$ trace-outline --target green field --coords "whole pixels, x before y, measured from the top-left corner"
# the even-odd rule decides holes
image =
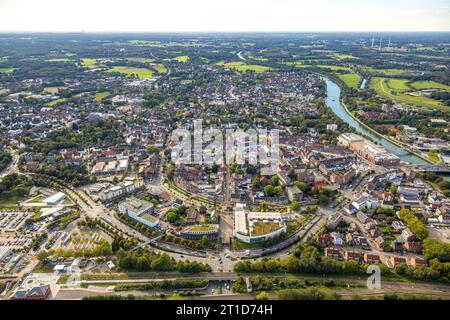
[[[50,58],[52,59],[48,59],[45,61],[52,62],[70,62],[71,60],[67,58]]]
[[[355,73],[349,73],[347,74],[337,74],[338,77],[349,87],[353,88],[358,89],[361,81],[361,76]]]
[[[373,74],[379,74],[389,76],[406,76],[411,75],[411,73],[405,70],[399,69],[377,69],[370,67],[364,67],[364,69]]]
[[[189,60],[189,56],[184,55],[182,56],[178,56],[172,59],[172,60],[176,60],[176,61],[185,63],[186,62]]]
[[[80,60],[82,61],[81,62],[84,67],[90,68],[94,68],[98,67],[96,63],[97,62],[96,59],[88,58],[84,58]]]
[[[163,74],[167,73],[167,68],[162,64],[158,64],[152,67],[160,74]]]
[[[95,94],[95,96],[94,100],[98,102],[99,102],[104,99],[110,96],[111,94],[107,91],[103,92],[99,92]]]
[[[67,101],[67,98],[60,98],[62,99],[58,99],[50,102],[48,104],[47,102],[47,106],[52,107],[58,105]]]
[[[450,86],[439,83],[432,81],[418,81],[411,83],[411,85],[414,88],[419,90],[424,89],[441,89],[445,90],[450,91]]]
[[[388,88],[397,91],[406,91],[410,90],[410,88],[407,84],[408,80],[404,79],[388,79],[386,83]]]
[[[336,53],[332,55],[334,56],[334,57],[338,59],[357,59],[359,58],[350,54],[342,54]]]
[[[150,58],[134,57],[130,57],[132,58],[127,58],[128,61],[131,61],[143,63],[151,63],[155,61],[155,60]]]
[[[123,66],[116,66],[109,69],[108,72],[113,72],[120,73],[126,75],[135,75],[140,78],[152,78],[153,75],[151,70],[144,68],[135,68]]]
[[[217,65],[236,70],[236,71],[241,72],[252,71],[258,73],[267,71],[272,69],[269,67],[259,65],[247,64],[241,61],[237,62],[226,62],[220,61],[222,62],[217,63]]]
[[[9,74],[13,73],[15,69],[13,68],[0,68],[0,73],[4,73]]]
[[[450,111],[450,107],[445,106],[441,102],[429,98],[424,96],[407,94],[402,92],[410,88],[406,85],[407,79],[391,79],[375,77],[370,80],[369,86],[376,91],[379,95],[392,100],[402,103],[414,105],[420,107],[426,107],[432,109],[437,109],[442,110],[447,112]]]

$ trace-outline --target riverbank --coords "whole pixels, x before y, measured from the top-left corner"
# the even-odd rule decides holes
[[[400,144],[396,141],[380,133],[364,123],[350,112],[344,102],[341,95],[342,85],[338,80],[337,82],[330,80],[329,76],[323,76],[327,86],[326,106],[331,108],[334,113],[345,122],[358,131],[362,135],[368,137],[385,148],[390,152],[398,156],[403,161],[409,163],[419,165],[428,164],[432,163],[429,160],[405,147]]]
[[[398,147],[418,157],[431,164],[434,163],[430,161],[430,160],[406,147],[401,145],[399,142],[391,138],[380,133],[361,121],[361,120],[352,114],[348,109],[348,108],[342,98],[341,97],[340,101],[343,106],[345,111],[356,121],[365,128],[381,138],[386,140]]]

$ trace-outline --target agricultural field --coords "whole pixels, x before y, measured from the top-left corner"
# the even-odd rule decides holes
[[[157,64],[153,66],[153,70],[154,68],[159,74],[163,74],[167,73],[167,68],[162,64]]]
[[[173,60],[177,61],[178,62],[182,62],[184,63],[188,61],[189,60],[189,56],[184,55],[182,56],[178,56],[172,59]]]
[[[104,92],[99,92],[95,94],[95,96],[94,100],[98,102],[99,102],[104,99],[110,96],[111,95],[110,92],[106,91]]]
[[[343,59],[357,59],[359,58],[350,54],[342,54],[336,53],[332,55],[334,56],[332,57],[336,57],[335,58],[340,60]]]
[[[257,73],[264,72],[272,69],[269,67],[258,65],[247,64],[241,61],[237,62],[222,62],[224,61],[217,63],[217,65],[227,68],[236,70],[237,72],[241,72],[252,71]]]
[[[450,86],[439,83],[432,81],[418,81],[411,83],[411,85],[414,88],[419,90],[424,89],[441,89],[445,90],[450,91]]]
[[[50,58],[52,59],[48,59],[45,61],[52,62],[70,62],[71,60],[67,58]]]
[[[120,73],[128,76],[135,75],[140,78],[152,78],[153,74],[151,70],[150,69],[142,68],[135,68],[123,66],[116,66],[107,70],[107,72],[111,72]]]
[[[407,80],[403,79],[391,79],[375,77],[370,80],[370,87],[376,91],[379,95],[392,100],[402,103],[410,104],[415,105],[419,107],[426,107],[432,109],[437,109],[445,111],[450,111],[450,107],[445,106],[440,102],[421,95],[414,95],[402,93],[410,88],[406,85]]]
[[[0,73],[4,73],[9,74],[13,73],[15,69],[13,68],[0,68]]]
[[[156,60],[149,58],[135,57],[131,57],[126,59],[129,61],[144,63],[151,63],[155,61]]]
[[[337,74],[338,77],[349,87],[357,89],[359,87],[361,80],[361,76],[355,73],[349,73],[347,74]]]
[[[401,91],[401,92],[410,90],[411,89],[407,84],[408,80],[406,79],[388,79],[386,82],[388,88],[397,91]]]
[[[59,99],[52,101],[48,103],[47,102],[47,106],[52,107],[58,105],[67,101],[67,99],[66,98],[62,98],[60,99]]]
[[[91,69],[94,68],[98,67],[96,63],[97,63],[96,59],[88,58],[84,58],[80,60],[83,66]]]
[[[48,87],[44,88],[44,90],[46,93],[54,94],[54,95],[58,94],[60,89],[63,89],[63,87]]]
[[[387,76],[407,76],[412,75],[411,73],[406,70],[398,69],[377,69],[370,67],[364,67],[363,69],[373,74],[377,74]]]

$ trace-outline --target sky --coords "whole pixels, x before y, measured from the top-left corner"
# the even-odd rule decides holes
[[[245,31],[255,32],[272,31],[397,31],[450,31],[450,0],[269,0],[94,0],[0,0],[0,32],[10,31],[61,32],[193,32],[224,31],[234,32]]]

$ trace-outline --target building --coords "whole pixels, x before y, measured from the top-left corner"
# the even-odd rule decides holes
[[[336,212],[336,213],[328,217],[327,222],[327,227],[334,230],[343,220],[343,215],[338,212]]]
[[[291,185],[286,188],[289,201],[293,202],[294,201],[301,201],[303,198],[303,193],[298,187],[294,185]]]
[[[361,257],[361,254],[358,252],[345,250],[344,255],[344,260],[347,261],[355,261],[359,262]]]
[[[217,238],[219,234],[219,225],[215,224],[209,224],[207,225],[198,225],[186,228],[186,229],[181,232],[182,237],[186,239],[193,240],[201,240],[205,235],[209,241],[210,240]]]
[[[362,138],[361,136],[346,133],[341,135],[337,138],[340,145],[346,146],[352,151],[358,154],[362,157],[375,164],[380,165],[387,166],[400,165],[400,158],[393,154],[388,152],[382,147],[375,144],[367,140]]]
[[[381,261],[380,256],[378,254],[366,253],[365,253],[363,257],[363,260],[365,264],[373,264],[380,263]]]
[[[143,181],[139,179],[135,179],[130,177],[124,179],[124,181],[114,186],[103,191],[100,195],[100,200],[103,202],[107,202],[115,199],[127,194],[129,194],[133,192],[138,189],[142,188],[144,185]]]
[[[337,261],[341,261],[342,259],[341,253],[339,249],[333,248],[325,248],[325,256],[329,258]]]
[[[263,242],[281,235],[286,232],[287,228],[279,212],[250,212],[243,203],[237,203],[234,210],[234,223],[233,236],[239,240],[248,243],[254,243]]]
[[[11,298],[13,300],[47,300],[51,294],[51,290],[49,285],[43,285],[41,286],[33,287],[30,289],[20,289],[15,292]]]
[[[45,203],[50,206],[54,206],[62,202],[66,197],[65,193],[59,192],[41,201],[44,203]]]
[[[395,256],[390,256],[389,260],[393,268],[394,267],[397,265],[402,264],[407,265],[407,262],[405,257]]]
[[[157,218],[151,215],[154,211],[154,205],[150,202],[143,200],[141,200],[135,197],[129,197],[124,201],[120,203],[118,207],[120,212],[121,213],[149,227],[153,228],[159,225],[159,222]]]
[[[425,259],[421,258],[411,258],[409,261],[410,266],[413,267],[427,267],[427,261]]]
[[[364,141],[364,138],[361,136],[351,133],[341,133],[337,138],[338,143],[343,146],[348,147],[353,143],[355,142],[359,142]]]

